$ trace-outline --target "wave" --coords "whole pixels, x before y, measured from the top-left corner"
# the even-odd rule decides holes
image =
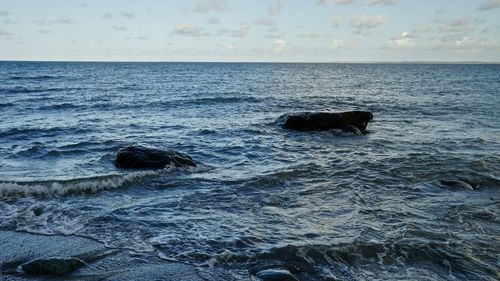
[[[4,107],[8,107],[13,106],[15,105],[12,103],[0,103],[0,108]]]
[[[386,280],[382,276],[388,277],[396,274],[409,277],[413,276],[415,270],[425,271],[444,277],[452,276],[457,279],[474,280],[496,276],[495,264],[481,259],[463,248],[460,241],[453,242],[447,241],[429,241],[422,239],[414,239],[404,238],[394,241],[381,242],[369,241],[354,241],[350,243],[329,245],[323,244],[301,245],[288,245],[249,255],[243,255],[228,251],[218,254],[208,263],[212,264],[233,265],[243,264],[253,276],[260,270],[275,268],[283,268],[303,278],[299,280],[349,280],[370,279],[375,274],[382,278],[377,280]],[[387,270],[392,267],[395,271]]]
[[[38,75],[40,76],[12,76],[8,78],[11,80],[47,80],[63,78],[65,77],[63,76],[43,75]]]
[[[85,178],[57,181],[20,182],[0,182],[0,199],[12,199],[33,196],[37,197],[54,196],[61,196],[75,194],[91,194],[106,190],[118,189],[143,180],[160,176],[175,168],[168,167],[164,169],[151,171],[143,171],[126,174],[107,175]]]
[[[12,94],[29,93],[33,93],[52,92],[60,92],[64,91],[81,90],[86,88],[37,88],[19,87],[15,87],[13,88],[6,88],[0,89],[0,92],[3,92],[7,94]]]
[[[189,100],[191,103],[196,104],[218,103],[235,103],[242,102],[253,103],[257,103],[262,102],[262,100],[258,98],[252,97],[237,97],[234,96],[230,97],[212,97],[200,98]]]
[[[264,101],[261,98],[249,97],[227,96],[229,97],[203,97],[190,99],[186,99],[167,101],[152,102],[148,105],[155,106],[166,106],[179,105],[177,104],[184,105],[184,104],[191,105],[204,105],[209,104],[232,103],[259,103]]]
[[[67,109],[78,108],[78,106],[71,103],[63,103],[59,104],[55,104],[46,106],[42,106],[37,109],[44,110],[56,110]]]
[[[60,127],[42,128],[28,127],[23,127],[19,128],[11,128],[4,131],[0,131],[0,137],[11,137],[21,135],[25,136],[40,135],[44,135],[55,134],[60,132],[64,132],[75,133],[86,131],[85,130],[81,128],[71,127],[68,128]]]

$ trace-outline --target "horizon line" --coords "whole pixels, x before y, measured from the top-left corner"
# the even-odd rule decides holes
[[[441,61],[437,60],[407,61],[323,61],[325,62],[317,61],[190,61],[188,60],[184,61],[180,60],[178,61],[160,60],[156,61],[150,60],[24,60],[0,59],[0,62],[60,62],[75,63],[79,62],[98,63],[236,63],[275,64],[500,64],[500,61]]]

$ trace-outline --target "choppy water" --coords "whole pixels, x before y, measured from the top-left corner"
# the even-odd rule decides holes
[[[303,280],[495,280],[499,278],[500,226],[500,65],[271,64],[161,63],[30,63],[0,62],[0,229],[37,233],[77,235],[94,238],[109,246],[147,252],[165,259],[206,266],[220,266],[230,269],[237,278],[246,279],[258,269],[273,267],[287,268]],[[357,136],[339,132],[300,133],[282,130],[276,120],[283,113],[325,110],[340,111],[357,109],[373,111],[374,119],[369,125],[370,135]],[[112,161],[118,149],[129,144],[141,144],[161,148],[172,148],[191,155],[200,164],[198,168],[132,172],[115,168]],[[442,186],[440,179],[465,179],[479,186],[476,190]]]

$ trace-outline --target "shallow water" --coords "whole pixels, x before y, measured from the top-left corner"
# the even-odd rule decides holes
[[[204,266],[227,267],[237,278],[244,279],[263,268],[287,268],[303,280],[414,280],[416,275],[421,280],[495,280],[499,277],[500,227],[499,215],[500,197],[500,65],[314,64],[123,63],[34,63],[0,62],[0,229],[35,233],[85,236],[104,242],[107,246],[151,253],[164,259]],[[340,132],[299,133],[284,130],[276,120],[284,113],[319,111],[370,110],[375,116],[368,128],[371,133],[362,137]],[[200,165],[196,168],[153,171],[128,171],[115,168],[113,162],[117,149],[130,144],[141,144],[161,148],[172,148],[191,155]],[[440,180],[461,179],[478,185],[476,190],[441,185]]]

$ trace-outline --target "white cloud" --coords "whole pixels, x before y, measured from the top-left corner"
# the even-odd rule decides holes
[[[353,0],[334,0],[334,3],[337,4],[349,4],[353,3]]]
[[[350,4],[354,2],[354,0],[318,0],[317,3],[317,4],[321,5],[332,4],[338,4],[343,5]]]
[[[432,28],[430,26],[424,25],[419,25],[415,27],[412,31],[413,34],[420,33],[424,33],[432,31]]]
[[[0,17],[6,17],[10,15],[10,12],[3,10],[1,11],[0,12]]]
[[[372,29],[380,25],[385,22],[385,17],[381,15],[372,16],[362,15],[361,15],[356,17],[351,20],[351,26],[353,27],[356,34],[368,34],[370,33],[370,29]]]
[[[453,20],[443,19],[434,19],[434,22],[440,24],[438,31],[441,33],[470,33],[473,29],[471,26],[471,22],[470,18],[468,16]]]
[[[367,0],[367,3],[370,5],[375,5],[379,4],[388,5],[394,5],[399,3],[399,0]]]
[[[285,33],[280,31],[277,27],[271,27],[267,29],[268,33],[266,37],[270,39],[279,39],[283,37],[284,37]]]
[[[500,7],[500,0],[489,0],[478,7],[478,10],[484,11],[491,10],[495,9]]]
[[[344,40],[333,40],[331,47],[335,50],[342,49],[346,48],[346,44]]]
[[[241,47],[237,44],[230,44],[226,46],[225,49],[227,51],[238,51],[240,48]]]
[[[283,52],[286,48],[286,43],[285,41],[281,39],[278,39],[274,41],[273,50],[276,52]]]
[[[113,15],[109,13],[107,13],[102,16],[103,19],[108,19],[106,20],[111,19],[113,18]]]
[[[219,12],[225,12],[231,10],[225,1],[226,0],[199,0],[196,4],[195,9],[193,9],[197,12],[202,13],[212,12],[210,11]]]
[[[249,31],[249,26],[246,24],[241,24],[239,28],[232,31],[231,34],[232,37],[243,37],[247,35]]]
[[[194,26],[195,25],[189,24],[177,24],[174,29],[173,33],[180,36],[194,37],[198,37],[203,36],[208,34],[203,32],[203,28]]]
[[[275,24],[274,20],[271,20],[273,19],[262,17],[264,18],[260,18],[252,22],[255,23],[253,24],[264,26],[271,26]]]
[[[299,34],[299,37],[308,38],[326,38],[330,36],[328,33],[312,31],[310,32],[306,32]]]
[[[127,27],[123,26],[114,26],[111,28],[115,31],[127,31],[128,29]]]
[[[269,5],[268,12],[270,16],[274,15],[280,12],[285,4],[286,4],[287,0],[276,0],[275,3],[270,6]]]
[[[473,41],[470,37],[466,36],[464,37],[463,37],[455,41],[456,46],[466,46],[470,45],[474,43],[474,39]]]
[[[406,32],[402,32],[398,37],[391,38],[391,39],[388,43],[388,47],[393,48],[408,48],[413,46],[414,45],[411,41],[412,38],[414,38],[414,36],[412,33],[408,32],[404,31]]]

